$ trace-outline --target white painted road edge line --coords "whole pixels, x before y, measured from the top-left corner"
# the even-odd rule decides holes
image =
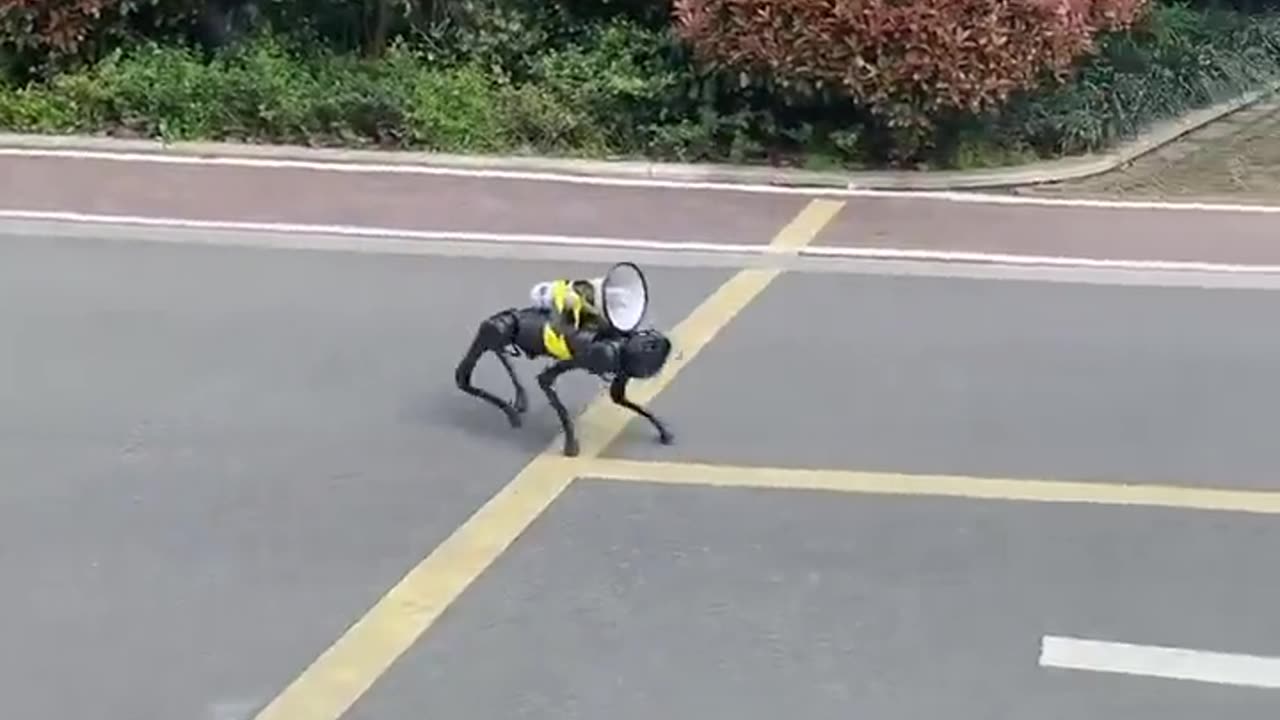
[[[1044,667],[1124,674],[1262,688],[1280,689],[1280,658],[1234,654],[1050,636],[1044,636],[1039,664]]]
[[[671,241],[623,238],[467,231],[436,231],[337,225],[208,220],[48,211],[0,210],[0,220],[134,226],[180,230],[222,231],[300,236],[337,236],[389,241],[445,242],[462,241],[503,245],[564,246],[588,249],[621,249],[719,254],[774,255],[798,255],[802,257],[830,257],[855,260],[912,261],[961,264],[1011,265],[1033,267],[1081,268],[1124,271],[1187,272],[1260,275],[1280,273],[1280,265],[1255,265],[1206,262],[1092,258],[933,250],[861,247],[806,246],[797,253],[765,244],[738,244],[695,241]]]
[[[199,230],[298,235],[328,235],[389,240],[442,241],[465,241],[512,245],[549,245],[646,250],[721,253],[786,254],[765,244],[752,245],[687,241],[669,241],[591,236],[570,236],[550,234],[503,233],[468,231],[436,231],[337,225],[236,221],[222,221],[140,216],[91,214],[70,212],[9,210],[0,210],[0,220],[74,223],[79,224],[125,225],[182,230]]]
[[[856,259],[911,260],[939,262],[1087,268],[1146,271],[1170,271],[1269,274],[1280,273],[1280,265],[1216,263],[1211,262],[1092,258],[1071,256],[1052,256],[936,250],[919,250],[884,248],[836,247],[818,245],[804,248],[800,255]]]
[[[734,192],[815,197],[871,198],[931,200],[955,203],[1141,210],[1160,210],[1268,214],[1280,214],[1280,205],[1150,201],[1137,200],[1129,201],[1077,198],[1056,198],[962,191],[879,190],[829,187],[801,187],[760,184],[741,184],[707,181],[678,181],[647,178],[630,178],[529,171],[478,169],[398,163],[373,163],[172,154],[61,149],[0,148],[0,156],[112,161],[116,162],[302,170],[326,172],[466,177],[470,178],[559,183],[579,185]]]

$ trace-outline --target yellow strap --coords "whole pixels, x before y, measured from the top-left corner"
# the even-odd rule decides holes
[[[567,280],[561,279],[553,282],[552,289],[553,308],[557,314],[564,315],[565,306],[572,300],[572,305],[571,309],[573,324],[575,328],[580,326],[581,313],[583,304],[582,298],[572,287],[572,283]]]
[[[553,306],[555,313],[563,317],[566,304],[572,299],[571,315],[573,327],[580,327],[582,300],[579,294],[572,289],[571,281],[561,279],[553,282],[552,287],[552,294]],[[573,356],[565,337],[554,329],[554,323],[549,322],[543,325],[543,343],[548,353],[561,360],[568,360]]]
[[[545,323],[543,327],[542,338],[544,346],[549,354],[561,360],[571,360],[572,354],[565,337],[561,334],[555,331],[552,323]]]
[[[554,281],[552,285],[552,297],[554,310],[558,313],[563,313],[570,294],[574,294],[571,288],[569,281],[561,279]]]

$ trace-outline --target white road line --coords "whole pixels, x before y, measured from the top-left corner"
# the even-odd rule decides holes
[[[533,171],[501,170],[399,163],[354,162],[136,152],[0,147],[0,156],[112,161],[117,162],[301,170],[364,174],[397,174],[560,183],[578,185],[668,189],[824,197],[925,200],[965,204],[1010,205],[1105,209],[1280,214],[1280,205],[1272,205],[1134,200],[1128,201],[1081,198],[1056,198],[963,191],[878,190],[830,187],[801,187],[764,184],[742,184],[708,181],[686,181]]]
[[[1211,262],[1092,258],[1072,256],[1052,256],[935,250],[817,246],[810,246],[802,251],[802,255],[861,259],[912,260],[938,262],[1061,267],[1151,271],[1169,271],[1274,274],[1280,273],[1280,265],[1216,263]]]
[[[1053,636],[1044,636],[1039,664],[1045,667],[1125,674],[1261,688],[1280,689],[1280,658],[1245,655],[1099,641]]]
[[[469,231],[438,231],[339,225],[200,220],[176,218],[49,211],[0,210],[0,221],[60,222],[81,225],[106,225],[283,235],[295,237],[324,236],[397,242],[470,242],[510,246],[541,246],[730,255],[764,256],[786,254],[765,244],[745,244],[546,234],[504,233]],[[857,260],[926,262],[961,265],[965,264],[1155,272],[1185,272],[1242,275],[1280,275],[1280,265],[1255,265],[1186,261],[1119,259],[864,247],[806,246],[797,254],[802,257],[827,257]],[[255,241],[248,244],[280,247],[278,243],[265,244]]]
[[[200,220],[177,218],[48,211],[0,210],[0,220],[8,220],[83,224],[128,225],[157,228],[299,235],[323,235],[380,239],[423,241],[464,241],[512,245],[541,245],[667,251],[763,254],[783,254],[765,244],[753,245],[688,241],[671,241],[593,236],[571,236],[550,234],[502,233],[467,231],[436,231],[340,225]]]

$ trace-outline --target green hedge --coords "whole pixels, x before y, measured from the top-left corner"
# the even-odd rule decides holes
[[[0,127],[27,132],[99,132],[180,140],[209,139],[311,144],[425,148],[461,152],[502,152],[517,150],[594,155],[640,145],[631,118],[643,118],[645,105],[658,105],[665,80],[638,51],[653,45],[641,32],[618,26],[599,32],[593,50],[568,49],[544,55],[534,65],[535,77],[519,85],[477,62],[438,67],[404,46],[395,46],[378,62],[329,53],[304,53],[281,39],[265,35],[221,53],[208,62],[190,48],[147,45],[115,53],[85,72],[59,75],[47,84],[0,90]]]
[[[1102,149],[1139,132],[1157,120],[1170,118],[1258,89],[1280,80],[1280,17],[1273,15],[1252,17],[1225,10],[1196,11],[1184,5],[1160,6],[1148,22],[1133,32],[1107,38],[1099,52],[1067,86],[1049,88],[1013,102],[997,120],[989,134],[1045,157],[1067,155]]]
[[[785,103],[756,86],[739,84],[736,77],[700,77],[663,28],[617,19],[583,27],[549,48],[511,52],[521,24],[492,22],[511,42],[484,42],[499,35],[471,34],[470,49],[396,43],[377,61],[317,49],[313,43],[264,33],[211,56],[184,46],[134,45],[87,68],[22,88],[0,84],[0,129],[47,133],[100,133],[169,138],[422,149],[470,153],[515,153],[785,163],[819,167],[880,165],[896,141],[893,130],[873,125],[859,109],[832,97],[805,107]],[[996,116],[945,118],[924,159],[933,166],[966,167],[1101,149],[1159,120],[1253,89],[1280,76],[1280,21],[1273,15],[1249,17],[1228,11],[1161,6],[1141,28],[1102,39],[1101,49],[1070,82],[1016,98]]]

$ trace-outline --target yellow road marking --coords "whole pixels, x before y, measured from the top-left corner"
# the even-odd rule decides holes
[[[576,461],[561,457],[562,438],[558,438],[387,593],[257,715],[255,720],[338,720],[480,574],[504,552],[569,485],[582,461],[592,459],[621,433],[632,416],[601,395],[584,412],[580,421],[580,456]],[[740,272],[719,288],[670,334],[683,355],[652,380],[634,385],[633,398],[640,403],[650,402],[703,347],[781,272],[777,270],[748,269]],[[842,201],[814,200],[775,236],[770,245],[795,251],[811,241],[844,205]]]
[[[818,199],[812,201],[794,218],[775,235],[770,244],[772,248],[788,250],[795,253],[807,246],[836,216],[844,207],[844,201]]]
[[[579,476],[616,481],[647,482],[660,484],[792,490],[818,490],[848,493],[953,497],[1017,501],[1131,505],[1268,514],[1280,514],[1280,492],[1224,489],[1146,484],[1124,484],[932,475],[915,475],[875,472],[638,461],[615,459],[593,459],[578,470]]]
[[[783,271],[776,269],[746,269],[737,273],[708,298],[671,333],[672,343],[682,356],[672,358],[661,374],[648,381],[633,381],[627,393],[638,404],[647,404],[743,309]],[[618,438],[628,424],[637,418],[634,414],[607,401],[596,403],[585,411],[580,422],[580,457],[585,459],[601,455],[612,441]],[[790,222],[777,233],[770,244],[774,247],[796,252],[818,235],[843,207],[843,202],[819,199],[812,201]]]

